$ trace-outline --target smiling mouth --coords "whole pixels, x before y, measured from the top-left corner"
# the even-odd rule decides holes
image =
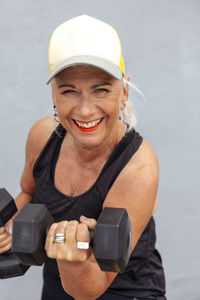
[[[72,119],[74,123],[79,130],[83,132],[90,132],[96,130],[102,122],[103,120],[103,118],[100,118],[100,119],[92,121],[86,122],[84,122]]]

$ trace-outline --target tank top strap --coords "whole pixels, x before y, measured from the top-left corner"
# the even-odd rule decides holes
[[[107,162],[102,170],[100,175],[95,185],[95,186],[98,191],[100,196],[100,200],[103,202],[109,190],[119,174],[126,165],[131,158],[141,145],[143,138],[134,130],[133,130],[129,132],[125,134],[125,135],[112,153]]]
[[[66,133],[66,131],[60,123],[55,130],[52,133],[46,144],[38,157],[34,165],[33,170],[33,175],[35,176],[43,166],[47,163],[52,160],[55,154],[55,151],[58,152],[61,145],[64,137]]]

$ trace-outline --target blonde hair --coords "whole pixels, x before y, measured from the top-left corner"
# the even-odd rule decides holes
[[[127,129],[126,132],[128,132],[134,129],[135,129],[137,122],[137,117],[136,119],[137,114],[134,108],[133,102],[129,97],[127,101],[126,102],[124,109],[120,111],[120,120],[127,125]],[[123,86],[127,85],[130,87],[139,94],[141,95],[144,100],[144,96],[143,94],[137,87],[133,82],[131,82],[124,77],[122,80],[122,84]]]

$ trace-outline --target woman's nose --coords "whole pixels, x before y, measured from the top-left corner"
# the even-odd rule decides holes
[[[94,114],[95,110],[95,106],[92,100],[90,95],[86,94],[82,94],[80,97],[79,106],[78,105],[79,112],[83,117],[87,117],[93,114]]]

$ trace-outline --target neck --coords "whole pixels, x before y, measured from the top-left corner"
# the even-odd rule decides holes
[[[106,161],[116,146],[120,141],[126,131],[126,126],[125,124],[120,122],[121,123],[119,127],[116,131],[111,133],[108,138],[104,140],[104,142],[97,146],[96,147],[92,146],[92,147],[81,145],[77,145],[76,141],[74,141],[73,137],[68,133],[64,141],[65,144],[66,154],[71,157],[80,164],[82,165],[98,160]]]

